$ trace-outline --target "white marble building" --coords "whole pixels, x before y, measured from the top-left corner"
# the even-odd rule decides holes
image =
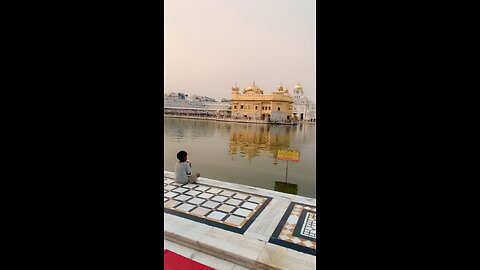
[[[305,120],[309,121],[312,120],[316,120],[316,105],[312,101],[308,100],[304,93],[302,86],[301,86],[299,82],[294,88],[293,94],[293,106],[292,110],[294,118],[298,119],[299,120]]]
[[[193,108],[221,109],[230,109],[230,102],[219,102],[215,101],[215,99],[204,96],[198,96],[194,95],[190,96],[188,94],[171,92],[172,93],[164,93],[164,108],[176,108],[180,107]]]

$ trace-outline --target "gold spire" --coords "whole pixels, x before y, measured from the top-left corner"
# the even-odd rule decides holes
[[[282,83],[279,83],[281,84],[277,87],[277,91],[279,92],[283,92],[284,90]]]
[[[236,86],[236,81],[235,84],[232,88],[232,91],[238,91],[239,89],[237,85]]]
[[[301,90],[302,89],[302,85],[301,87],[299,80],[298,83],[294,88],[297,90]]]

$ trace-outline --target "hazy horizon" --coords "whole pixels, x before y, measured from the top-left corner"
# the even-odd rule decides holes
[[[251,85],[253,81],[267,93],[275,91],[278,85],[288,86],[291,94],[296,83],[300,82],[308,99],[316,102],[315,51],[316,42],[315,9],[315,0],[263,0],[259,1],[247,0],[240,1],[228,0],[165,0],[164,9],[165,16],[164,53],[164,93],[173,92],[183,92],[193,95],[208,96],[219,100],[231,97],[231,88],[236,81],[241,90]]]

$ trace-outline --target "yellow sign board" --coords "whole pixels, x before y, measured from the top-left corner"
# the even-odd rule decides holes
[[[298,150],[278,150],[277,157],[278,160],[284,160],[288,161],[299,162],[300,158],[300,154]]]

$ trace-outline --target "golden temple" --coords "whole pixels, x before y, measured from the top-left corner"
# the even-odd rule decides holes
[[[266,120],[272,122],[289,122],[292,118],[292,108],[293,100],[289,93],[288,89],[284,87],[280,84],[272,94],[264,94],[264,91],[256,85],[254,80],[252,85],[244,89],[242,94],[239,88],[236,84],[232,88],[231,108],[232,112],[231,116],[236,119],[261,120]]]

